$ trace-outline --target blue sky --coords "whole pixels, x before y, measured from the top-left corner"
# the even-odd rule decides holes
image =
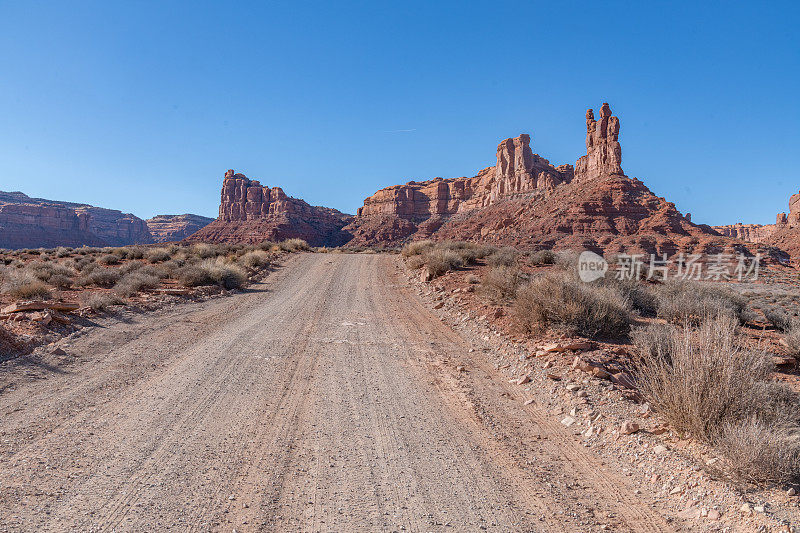
[[[0,190],[20,190],[32,196],[91,203],[149,217],[158,213],[196,213],[216,217],[222,176],[229,167],[313,203],[352,212],[378,188],[415,179],[469,175],[494,163],[494,150],[501,139],[530,132],[534,151],[556,164],[573,163],[584,151],[584,111],[607,100],[620,119],[624,169],[702,223],[773,222],[775,213],[786,209],[789,195],[800,190],[800,40],[798,3],[676,2],[285,2],[0,1]]]

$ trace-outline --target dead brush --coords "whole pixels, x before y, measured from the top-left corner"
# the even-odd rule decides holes
[[[576,334],[588,337],[624,337],[630,332],[631,316],[630,304],[620,293],[612,288],[597,284],[581,282],[571,275],[560,272],[554,272],[537,277],[518,291],[513,313],[514,319],[518,328],[527,333],[542,331],[549,328],[571,334]]]
[[[771,381],[772,362],[766,353],[745,348],[736,337],[737,320],[732,314],[717,313],[701,321],[700,328],[680,327],[668,324],[653,325],[633,331],[633,339],[639,354],[635,372],[636,383],[651,405],[676,431],[715,446],[724,452],[728,468],[742,477],[752,481],[785,481],[800,473],[800,442],[797,438],[798,397],[786,386]]]
[[[691,281],[677,281],[662,284],[656,292],[657,300],[657,316],[673,323],[681,324],[688,323],[696,326],[707,317],[715,317],[725,313],[733,316],[743,324],[751,316],[745,298],[729,289]]]
[[[494,303],[503,303],[512,300],[516,295],[517,291],[524,279],[519,267],[502,265],[496,266],[488,270],[480,282],[479,293],[487,298]]]
[[[4,268],[0,273],[0,291],[14,299],[29,300],[48,299],[51,295],[51,291],[50,287],[38,278],[33,272],[26,269],[10,268]]]

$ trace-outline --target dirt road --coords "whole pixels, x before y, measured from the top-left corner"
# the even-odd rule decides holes
[[[669,523],[640,500],[614,465],[604,465],[565,428],[533,404],[525,407],[519,394],[467,342],[427,311],[405,284],[396,255],[303,254],[247,293],[168,309],[108,324],[74,340],[67,349],[76,361],[59,367],[30,369],[21,364],[4,367],[0,392],[0,529],[16,531],[159,531],[163,530],[286,531],[597,531],[602,525],[617,531],[670,531]]]

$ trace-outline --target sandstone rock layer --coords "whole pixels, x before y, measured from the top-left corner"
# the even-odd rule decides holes
[[[183,214],[181,215],[158,215],[146,221],[147,226],[155,242],[173,242],[183,240],[216,219],[192,214]]]
[[[91,206],[90,205],[31,198],[21,192],[0,192],[0,248],[28,248],[89,245],[96,246],[118,246],[137,243],[152,243],[153,239],[144,221],[136,216],[119,211]]]
[[[334,209],[310,205],[306,202],[286,195],[280,187],[262,186],[259,181],[249,179],[243,174],[228,170],[224,176],[218,218],[188,237],[187,241],[260,243],[266,240],[279,241],[290,238],[302,238],[313,246],[339,246],[348,242],[352,236],[342,229],[352,220],[352,216],[344,214]]]

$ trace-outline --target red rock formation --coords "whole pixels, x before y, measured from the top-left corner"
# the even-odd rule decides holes
[[[351,237],[341,229],[352,220],[352,216],[344,214],[334,209],[312,206],[302,200],[287,196],[280,187],[262,186],[259,181],[249,179],[244,175],[228,169],[223,180],[219,215],[217,219],[188,237],[188,241],[260,243],[266,240],[279,241],[290,238],[302,238],[313,246],[338,246],[346,243]]]
[[[587,154],[578,159],[575,166],[575,177],[576,181],[590,180],[605,176],[625,175],[621,167],[621,146],[618,140],[620,125],[618,118],[611,115],[609,103],[603,103],[600,112],[600,121],[596,121],[592,109],[587,110],[586,117],[587,134],[586,139]]]
[[[612,115],[607,103],[600,109],[600,120],[596,121],[592,110],[587,111],[587,154],[578,159],[574,171],[570,165],[555,167],[530,151],[527,135],[503,141],[498,148],[496,165],[482,171],[474,178],[461,178],[415,183],[383,189],[366,200],[356,219],[347,229],[354,234],[352,245],[388,244],[399,245],[407,241],[424,238],[470,240],[532,249],[545,248],[582,248],[604,251],[658,253],[696,253],[745,247],[721,236],[708,226],[692,224],[691,218],[678,212],[674,204],[654,195],[641,181],[626,177],[621,166],[621,148],[618,141],[619,120]]]
[[[729,225],[713,226],[713,229],[724,236],[755,243],[759,243],[765,241],[776,229],[776,225],[747,224],[739,223]]]
[[[204,227],[216,219],[192,214],[184,214],[180,215],[158,215],[146,221],[147,226],[154,240],[159,243],[180,241],[186,238],[203,227]]]
[[[137,243],[148,243],[153,241],[144,221],[133,215],[114,210],[95,207],[89,205],[32,198],[20,192],[5,193],[0,191],[0,248],[26,248],[87,245],[98,246],[109,245],[116,246]]]

